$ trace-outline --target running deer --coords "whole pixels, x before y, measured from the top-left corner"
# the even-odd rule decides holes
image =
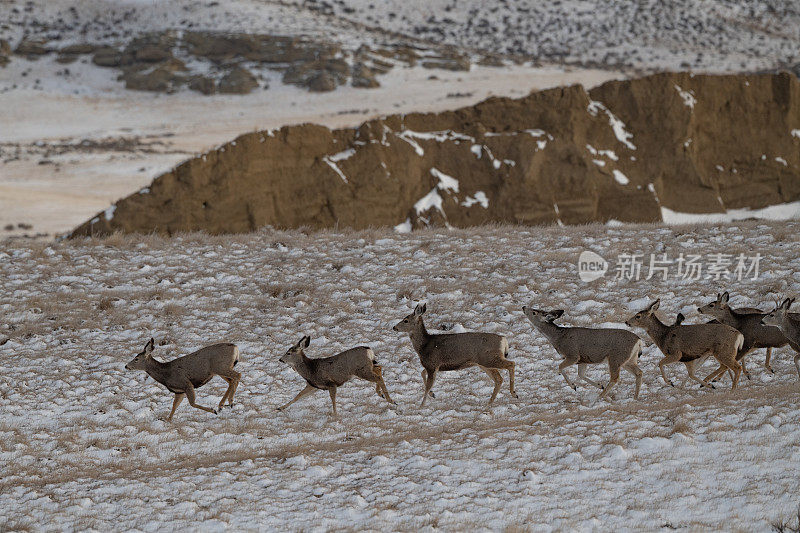
[[[173,415],[185,396],[192,407],[216,414],[223,406],[226,400],[233,406],[233,398],[240,380],[241,374],[232,368],[239,362],[239,350],[236,345],[229,343],[220,343],[202,348],[192,353],[165,363],[153,359],[154,339],[150,338],[143,351],[138,354],[124,367],[128,370],[143,370],[175,395],[172,408],[167,420],[172,420]],[[200,405],[195,402],[195,390],[209,382],[216,374],[228,383],[228,387],[219,404],[218,408],[214,409]]]
[[[516,398],[514,375],[515,363],[507,359],[509,346],[506,337],[497,334],[475,332],[440,334],[429,334],[422,319],[426,309],[426,304],[418,304],[411,313],[393,327],[394,331],[409,333],[412,344],[419,357],[422,367],[422,377],[424,384],[424,390],[421,406],[423,406],[434,384],[437,372],[460,370],[478,365],[494,381],[494,388],[488,406],[494,401],[501,387],[503,379],[499,370],[508,369],[510,394]]]
[[[616,384],[619,378],[620,368],[624,368],[635,376],[634,398],[638,400],[642,377],[642,372],[638,366],[638,361],[645,343],[635,334],[625,329],[600,329],[580,327],[566,327],[557,325],[553,322],[563,314],[564,310],[545,311],[522,306],[523,312],[537,330],[545,336],[555,349],[564,359],[559,366],[559,371],[569,386],[577,391],[577,385],[570,380],[565,372],[567,367],[577,364],[579,378],[594,386],[603,389],[593,403],[603,399]],[[605,388],[599,383],[588,378],[585,374],[588,365],[601,363],[607,361],[611,378]]]
[[[772,311],[766,314],[762,320],[763,324],[770,326],[778,327],[787,339],[789,345],[797,352],[794,357],[794,363],[798,373],[798,377],[800,377],[800,318],[793,318],[792,315],[797,316],[797,314],[788,312],[795,298],[787,298]]]
[[[282,410],[309,394],[317,390],[328,390],[332,403],[334,417],[336,414],[336,395],[337,389],[352,378],[357,377],[375,383],[377,394],[389,403],[393,404],[382,377],[382,367],[376,363],[373,350],[365,346],[356,347],[329,357],[312,359],[307,357],[303,350],[309,346],[311,338],[305,335],[300,341],[289,349],[279,360],[293,368],[307,383],[306,387],[291,400],[277,409]]]
[[[727,291],[721,294],[716,294],[718,298],[697,309],[700,313],[714,317],[720,322],[736,329],[744,335],[744,344],[736,359],[741,362],[744,373],[749,380],[750,376],[745,367],[743,358],[751,352],[760,348],[766,348],[767,352],[764,367],[774,373],[770,365],[772,349],[787,345],[789,341],[779,328],[762,324],[762,318],[767,314],[758,310],[752,311],[753,308],[733,309],[729,306],[729,294]]]
[[[666,376],[664,365],[683,361],[690,377],[704,386],[710,385],[709,381],[729,368],[734,372],[732,390],[737,387],[742,368],[736,357],[744,342],[744,336],[732,327],[722,324],[699,324],[685,325],[681,324],[670,326],[663,323],[654,313],[660,305],[660,300],[656,300],[643,310],[637,313],[625,322],[630,327],[639,326],[645,330],[664,355],[658,364],[663,380],[671,386],[675,386]],[[702,381],[694,375],[695,363],[710,354],[721,364],[719,368]]]

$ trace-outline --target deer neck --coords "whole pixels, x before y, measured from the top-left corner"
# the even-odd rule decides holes
[[[421,351],[430,340],[430,335],[427,330],[421,317],[418,324],[414,329],[412,329],[409,333],[412,344],[415,350],[419,353],[421,353]]]
[[[310,363],[311,359],[306,356],[304,352],[301,352],[301,360],[298,364],[293,367],[305,380],[311,378],[313,374]]]
[[[162,384],[165,384],[169,376],[167,370],[168,364],[156,360],[152,357],[148,357],[145,370],[154,380]]]
[[[551,322],[543,321],[538,323],[534,323],[534,326],[552,343],[556,343],[563,333],[566,328],[561,327]]]
[[[738,313],[731,308],[723,309],[724,314],[720,321],[725,324],[731,325],[736,328],[740,323],[743,315]]]
[[[643,327],[657,346],[662,346],[665,338],[671,327],[662,322],[653,313],[649,319],[648,323]]]

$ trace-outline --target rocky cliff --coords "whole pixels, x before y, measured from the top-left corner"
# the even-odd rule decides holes
[[[680,212],[720,212],[734,208],[756,208],[800,199],[800,81],[790,74],[713,76],[676,73],[606,83],[587,92],[581,85],[532,93],[521,99],[493,98],[471,107],[449,112],[387,116],[364,123],[358,128],[333,130],[310,124],[245,134],[227,144],[184,163],[154,180],[150,187],[128,197],[74,230],[73,236],[106,234],[113,231],[170,233],[195,230],[217,233],[250,231],[261,226],[326,228],[333,227],[397,226],[402,230],[428,225],[466,226],[491,222],[534,224],[661,220],[661,206]]]

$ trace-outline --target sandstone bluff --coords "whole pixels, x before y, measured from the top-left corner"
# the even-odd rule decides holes
[[[587,92],[581,85],[536,92],[520,99],[492,98],[471,107],[440,113],[394,115],[371,120],[356,128],[332,130],[312,123],[245,134],[225,145],[187,161],[155,179],[151,186],[126,198],[75,229],[71,236],[101,235],[116,231],[172,233],[199,230],[215,233],[247,232],[266,225],[283,228],[398,226],[403,230],[430,225],[468,226],[490,222],[530,224],[661,221],[662,206],[679,212],[712,213],[737,208],[758,208],[800,199],[800,81],[790,73],[716,76],[675,73],[606,83]]]

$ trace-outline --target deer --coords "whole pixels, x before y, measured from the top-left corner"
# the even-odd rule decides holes
[[[730,369],[734,373],[732,389],[737,387],[742,368],[736,357],[744,342],[744,336],[735,329],[724,324],[699,324],[685,325],[681,324],[670,326],[663,323],[654,313],[660,307],[660,299],[651,303],[648,307],[634,315],[624,323],[630,327],[642,327],[648,334],[664,355],[658,364],[664,382],[671,386],[675,386],[666,376],[664,366],[676,362],[684,362],[690,378],[705,386],[713,387],[708,380]],[[698,359],[703,360],[709,354],[714,356],[720,364],[720,368],[703,380],[696,377],[694,373],[695,365]]]
[[[377,394],[391,404],[395,403],[391,398],[382,377],[382,367],[376,363],[375,354],[369,346],[358,346],[329,357],[319,358],[308,358],[303,351],[310,346],[311,337],[305,335],[301,340],[290,348],[279,360],[294,369],[307,383],[306,387],[297,394],[292,400],[276,409],[282,411],[300,399],[318,390],[328,390],[332,404],[333,415],[337,417],[336,406],[336,398],[337,388],[343,385],[352,378],[357,377],[375,383]]]
[[[789,309],[794,302],[796,298],[786,298],[780,305],[776,305],[775,309],[765,315],[762,319],[763,324],[769,326],[778,327],[787,340],[792,349],[797,352],[794,357],[794,362],[800,379],[800,317],[794,318],[792,315],[798,316],[796,313],[789,313]]]
[[[564,310],[545,311],[523,306],[522,311],[536,329],[546,337],[558,354],[565,358],[559,365],[559,371],[568,385],[577,391],[577,385],[569,379],[566,373],[566,367],[577,364],[579,378],[594,386],[603,389],[592,403],[602,400],[616,384],[619,378],[621,367],[635,375],[634,399],[638,399],[642,380],[642,371],[637,365],[645,343],[632,331],[616,328],[602,328],[568,327],[555,324],[555,320],[563,316]],[[588,378],[585,374],[588,365],[601,363],[606,360],[609,367],[610,379],[605,387],[599,383]]]
[[[500,334],[475,332],[432,334],[427,331],[423,319],[427,306],[426,302],[417,305],[412,313],[408,315],[393,327],[394,331],[408,333],[413,347],[417,353],[423,369],[421,373],[424,386],[424,391],[420,407],[424,406],[433,386],[438,372],[453,371],[479,366],[493,381],[494,387],[488,406],[493,403],[501,387],[503,380],[500,370],[505,368],[509,374],[509,391],[512,397],[517,398],[514,376],[515,363],[507,359],[509,348],[508,340]]]
[[[176,410],[185,397],[191,406],[204,411],[217,414],[226,401],[233,407],[233,398],[242,375],[233,368],[239,362],[240,354],[238,347],[231,343],[220,343],[207,346],[189,354],[167,362],[160,362],[153,357],[154,339],[150,338],[144,349],[125,365],[125,370],[143,370],[151,377],[175,395],[172,408],[167,420],[171,421]],[[209,382],[216,375],[228,382],[228,387],[216,410],[196,403],[195,390]]]
[[[767,352],[764,367],[774,374],[770,364],[772,349],[782,347],[788,344],[788,340],[779,328],[762,324],[762,318],[767,314],[753,308],[732,309],[729,304],[730,295],[727,291],[721,294],[718,293],[716,299],[698,308],[698,312],[713,317],[721,323],[731,326],[741,332],[744,336],[744,344],[736,359],[741,362],[744,373],[750,380],[750,376],[744,365],[744,357],[753,351],[760,348],[766,348]]]

